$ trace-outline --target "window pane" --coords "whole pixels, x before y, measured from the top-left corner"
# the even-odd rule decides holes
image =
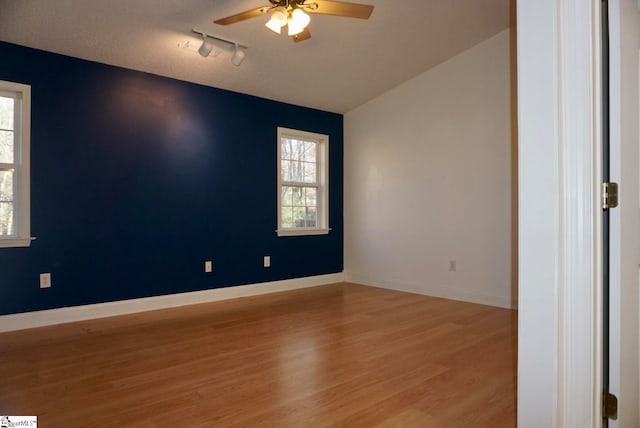
[[[14,198],[13,191],[13,171],[0,171],[0,202],[13,202]]]
[[[316,205],[317,191],[314,187],[291,186],[282,186],[282,206],[296,206],[301,207],[310,205],[314,206]]]
[[[0,202],[0,236],[6,236],[15,235],[14,230],[14,219],[13,202]]]
[[[292,178],[296,181],[302,183],[304,178],[304,163],[302,162],[295,162],[295,165]]]
[[[302,161],[304,158],[304,150],[305,148],[304,141],[298,140],[292,140],[293,153],[292,154],[292,159],[299,161]]]
[[[0,236],[14,235],[14,206],[13,202],[14,198],[13,191],[13,171],[0,171]]]
[[[308,141],[304,142],[305,147],[304,158],[303,160],[307,162],[316,162],[317,156],[316,154],[317,150],[317,143]]]
[[[304,172],[304,176],[302,181],[306,183],[316,183],[316,168],[317,168],[315,163],[311,163],[305,162],[303,164]]]
[[[13,98],[1,97],[0,95],[0,129],[9,130],[14,130],[14,105],[15,101]]]
[[[295,187],[291,187],[292,191],[292,206],[296,206],[300,207],[304,206],[304,189],[300,187],[296,186]]]
[[[283,206],[281,209],[281,215],[282,227],[285,228],[290,228],[294,227],[293,218],[293,214],[292,207],[288,206],[287,207]]]
[[[303,166],[303,162],[283,160],[282,162],[281,171],[282,177],[284,181],[297,182],[302,182],[304,174]]]
[[[313,207],[317,206],[317,189],[313,188],[306,188],[305,199],[305,205],[308,207]]]
[[[282,158],[281,163],[281,175],[283,180],[291,182],[308,183],[317,183],[317,166],[316,161],[317,157],[318,143],[311,141],[307,141],[290,138],[282,138],[281,145],[281,154]]]
[[[281,155],[282,159],[301,161],[305,158],[306,145],[305,141],[284,137],[283,137],[281,141]]]
[[[5,163],[14,163],[14,131],[0,131],[0,162]]]
[[[283,228],[292,227],[316,227],[318,223],[317,220],[317,203],[318,191],[315,187],[291,186],[283,186],[281,191],[282,193],[281,218]]]
[[[305,221],[305,208],[303,207],[293,207],[292,210],[294,227],[304,227]]]
[[[282,206],[289,206],[289,207],[293,205],[293,192],[292,188],[287,186],[283,186],[281,190],[281,202]]]
[[[292,207],[304,207],[307,203],[306,197],[307,188],[299,186],[282,186],[282,205]],[[315,188],[311,188],[314,192],[315,192]]]
[[[282,154],[282,159],[293,160],[299,160],[299,143],[297,140],[289,138],[282,138],[282,144],[281,142],[282,148],[281,150]]]
[[[281,157],[283,160],[285,159],[289,160],[293,158],[291,156],[292,148],[291,140],[287,138],[282,138],[281,141]]]
[[[317,223],[317,211],[315,207],[307,207],[306,210],[305,223],[305,227],[316,227]]]
[[[292,181],[291,178],[291,161],[287,160],[282,160],[281,163],[281,176],[283,180],[288,181]]]
[[[292,162],[292,178],[293,180],[298,182],[302,182],[303,179],[304,169],[303,163],[298,161],[299,162]]]

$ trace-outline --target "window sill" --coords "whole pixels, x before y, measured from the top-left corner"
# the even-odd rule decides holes
[[[11,248],[26,247],[30,247],[32,241],[36,239],[34,236],[30,238],[12,238],[0,239],[0,248]]]
[[[329,234],[330,228],[321,229],[317,228],[296,228],[294,229],[280,229],[276,230],[277,236],[296,236],[317,235],[325,235]]]

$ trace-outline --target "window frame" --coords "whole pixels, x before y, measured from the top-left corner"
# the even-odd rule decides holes
[[[14,235],[0,236],[0,248],[29,247],[33,239],[31,235],[30,213],[30,141],[31,119],[31,86],[24,84],[0,80],[0,96],[11,97],[17,101],[14,113],[14,158],[13,163],[0,163],[0,170],[14,170],[13,196],[14,204],[14,219],[16,226]]]
[[[324,235],[330,233],[329,220],[329,137],[328,135],[282,127],[277,127],[277,227],[276,232],[278,236],[294,236],[317,235]],[[282,137],[298,138],[297,139],[312,141],[318,144],[318,148],[316,165],[317,169],[316,174],[317,179],[315,183],[284,182],[282,176]],[[298,227],[286,228],[282,227],[282,187],[288,184],[299,185],[307,187],[316,187],[317,191],[317,222],[316,227]]]

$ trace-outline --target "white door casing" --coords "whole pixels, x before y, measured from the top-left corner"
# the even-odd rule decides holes
[[[620,203],[619,207],[611,211],[611,256],[610,373],[610,391],[618,397],[618,419],[609,423],[610,428],[640,427],[639,409],[638,330],[638,263],[640,258],[639,243],[639,183],[638,120],[639,80],[638,50],[640,46],[640,20],[636,2],[632,0],[609,0],[610,21],[611,149],[611,180],[619,183]]]
[[[518,57],[519,195],[519,309],[518,427],[598,427],[601,423],[600,391],[601,387],[601,273],[600,235],[601,211],[599,207],[600,159],[600,85],[599,0],[519,0],[517,5]]]

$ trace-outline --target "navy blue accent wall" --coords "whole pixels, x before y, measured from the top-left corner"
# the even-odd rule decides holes
[[[0,314],[7,314],[215,288],[339,272],[343,271],[343,119],[341,115],[277,102],[0,42],[0,79],[28,84],[32,87],[31,171],[32,235],[38,238],[30,248],[0,249]],[[330,135],[330,235],[303,237],[276,237],[277,126],[322,133]],[[39,289],[39,273],[52,272],[53,288]],[[204,273],[204,260],[214,260],[214,273]],[[263,255],[272,256],[272,268],[262,268]]]

